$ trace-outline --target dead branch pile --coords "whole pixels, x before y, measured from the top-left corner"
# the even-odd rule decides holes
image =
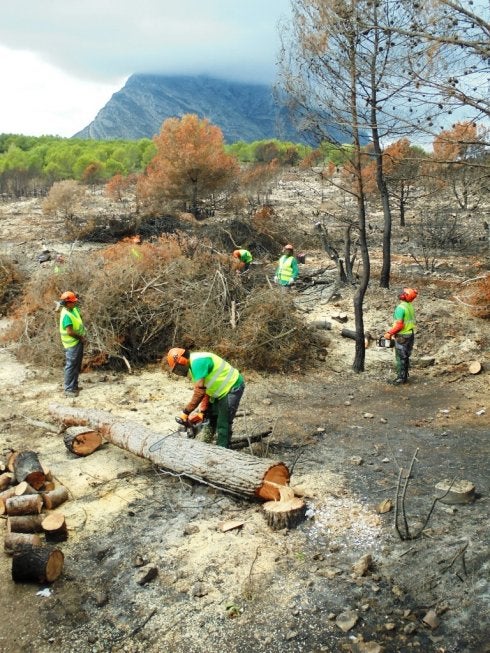
[[[257,281],[249,284],[247,276],[236,274],[231,256],[216,253],[208,240],[178,233],[164,236],[153,242],[121,242],[96,252],[80,255],[57,271],[53,268],[39,269],[25,287],[22,303],[13,316],[14,322],[7,336],[20,342],[19,357],[29,363],[62,365],[63,355],[58,333],[59,314],[54,310],[56,301],[63,290],[72,289],[80,295],[80,306],[88,332],[88,342],[85,352],[85,366],[91,367],[124,359],[126,366],[157,362],[171,346],[179,345],[186,335],[194,340],[196,349],[215,351],[227,356],[239,367],[255,366],[259,369],[284,370],[296,359],[306,359],[308,344],[302,322],[296,317],[289,296],[276,288],[270,289],[264,273],[257,274]]]
[[[24,276],[22,272],[11,257],[4,255],[0,255],[0,307],[2,312],[7,309],[12,302],[21,292],[23,284],[25,280]]]

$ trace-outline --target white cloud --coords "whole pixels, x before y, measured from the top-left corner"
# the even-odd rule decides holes
[[[113,84],[78,80],[50,65],[31,52],[11,50],[0,46],[2,97],[0,104],[0,133],[17,133],[37,136],[47,134],[65,136],[71,136],[91,122],[99,110],[105,105],[112,95],[124,85],[126,79],[120,79]]]

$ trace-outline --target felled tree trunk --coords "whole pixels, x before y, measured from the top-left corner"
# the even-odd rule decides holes
[[[39,546],[27,547],[15,553],[12,562],[12,579],[16,582],[37,582],[42,583],[55,581],[60,575],[62,571],[64,562],[64,554],[58,549]]]
[[[30,486],[36,490],[38,490],[45,484],[45,475],[41,464],[37,455],[34,451],[22,451],[16,456],[13,464],[15,477],[18,482],[26,481]]]
[[[67,425],[87,425],[101,433],[105,439],[120,447],[148,460],[161,467],[208,484],[228,492],[248,497],[256,497],[266,500],[280,499],[277,486],[286,486],[289,481],[289,470],[283,462],[260,458],[171,434],[165,435],[151,430],[136,422],[124,421],[104,411],[71,407],[59,404],[52,404],[49,408],[51,414]]]

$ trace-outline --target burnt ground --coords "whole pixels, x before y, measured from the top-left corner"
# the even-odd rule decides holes
[[[430,275],[415,271],[396,233],[393,275],[421,288],[416,307],[419,327],[408,386],[392,386],[392,352],[372,347],[366,351],[366,372],[352,372],[353,342],[340,336],[341,327],[353,328],[352,288],[341,288],[334,300],[298,291],[297,303],[306,320],[330,319],[323,359],[282,375],[267,375],[244,369],[247,387],[235,425],[236,436],[252,435],[272,427],[272,438],[245,451],[283,461],[293,470],[291,483],[308,504],[308,519],[296,529],[273,532],[263,518],[261,504],[227,495],[215,489],[155,468],[151,463],[107,443],[85,459],[69,454],[48,409],[51,402],[70,403],[61,392],[61,370],[20,365],[15,358],[15,346],[0,349],[0,457],[3,461],[10,450],[34,449],[71,496],[58,510],[65,514],[70,538],[60,545],[65,557],[64,572],[51,586],[12,583],[10,557],[0,554],[0,650],[5,653],[126,652],[206,653],[224,648],[233,653],[275,653],[372,652],[485,653],[489,648],[488,467],[490,336],[489,321],[472,317],[454,297],[465,280],[480,274],[482,257],[454,256]],[[134,373],[94,371],[81,375],[83,390],[74,403],[77,407],[100,408],[167,434],[175,429],[174,417],[191,392],[190,384],[151,367]],[[2,229],[6,251],[22,258],[46,248],[64,252],[53,234],[56,224],[43,224],[39,208],[29,205],[4,209]],[[365,328],[380,335],[390,323],[396,293],[377,288],[374,274],[365,302]],[[437,483],[444,479],[472,481],[476,488],[476,501],[464,505],[434,504]],[[395,506],[400,468],[407,470],[416,454],[405,497],[405,516],[412,539],[401,539],[394,528],[395,509],[379,513],[381,503],[390,500]],[[300,203],[301,211],[319,200],[283,186],[288,216],[295,220],[293,202]],[[366,554],[373,558],[364,575],[351,567]],[[324,254],[307,251],[312,268],[325,264]],[[243,527],[221,532],[221,521],[243,520]],[[467,369],[472,359],[482,361],[484,371],[474,376]],[[348,320],[340,325],[331,316],[342,311]],[[423,622],[431,609],[436,617],[431,626]],[[29,237],[18,225],[33,222]],[[403,513],[398,509],[399,524],[403,533]]]
[[[35,420],[51,422],[46,405],[60,396],[58,377],[31,371],[21,386],[11,386],[9,407],[4,400],[0,417],[6,448],[34,448],[72,494],[64,508],[70,531],[69,541],[60,545],[65,555],[65,570],[44,598],[36,593],[46,586],[14,585],[10,579],[10,559],[5,556],[0,563],[3,611],[22,615],[21,621],[0,627],[0,648],[7,652],[42,651],[213,651],[225,643],[229,651],[321,651],[364,650],[361,642],[377,642],[387,652],[420,651],[485,652],[488,602],[488,417],[478,414],[487,379],[468,375],[457,383],[443,382],[421,370],[414,372],[410,384],[401,388],[388,385],[378,374],[322,373],[249,379],[236,431],[238,435],[273,426],[273,440],[255,453],[284,461],[293,467],[292,484],[305,493],[310,517],[296,530],[274,532],[266,524],[259,505],[187,480],[169,476],[149,463],[108,444],[87,458],[76,458],[64,448],[61,436],[35,425]],[[164,408],[189,391],[154,369],[132,377],[88,375],[76,405],[103,407],[168,432],[169,414]],[[402,542],[394,529],[394,510],[379,515],[376,508],[383,499],[395,500],[400,466],[407,469],[417,449],[417,457],[406,494],[406,516],[412,534],[421,529],[436,495],[435,484],[443,478],[465,478],[477,485],[476,502],[459,506],[438,503],[419,537]],[[352,573],[352,564],[369,553],[374,563],[363,577]],[[354,610],[358,622],[345,634],[337,623],[340,614]],[[227,519],[243,519],[243,528],[222,533],[216,527]],[[422,623],[429,609],[435,609],[440,623],[434,630]],[[143,575],[158,572],[152,580],[140,585]]]

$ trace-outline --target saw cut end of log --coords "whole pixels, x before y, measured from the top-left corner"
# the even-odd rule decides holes
[[[266,501],[272,500],[274,501],[280,499],[280,487],[287,487],[289,483],[289,471],[286,465],[282,463],[278,463],[268,469],[263,478],[263,483],[256,491],[256,496]]]
[[[67,429],[64,435],[64,443],[67,449],[78,456],[86,456],[92,453],[102,445],[102,438],[98,431],[92,429],[86,426],[72,426]]]

